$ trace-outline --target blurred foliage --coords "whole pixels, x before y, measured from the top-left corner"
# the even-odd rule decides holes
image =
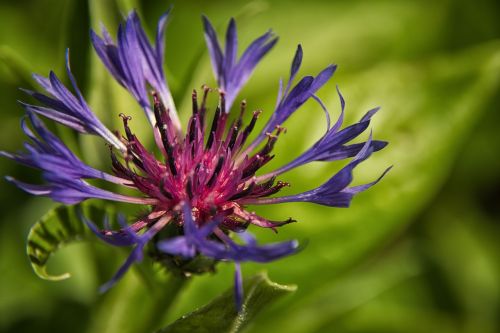
[[[200,14],[207,13],[221,33],[230,16],[236,17],[242,46],[270,27],[281,37],[278,46],[266,57],[241,95],[252,109],[261,108],[268,116],[273,106],[279,77],[286,77],[296,44],[302,43],[305,53],[303,74],[316,73],[332,61],[340,65],[334,79],[320,94],[334,117],[340,112],[334,84],[341,88],[347,102],[346,124],[357,119],[369,108],[379,105],[383,108],[373,121],[374,136],[391,144],[360,166],[355,175],[359,183],[375,178],[389,163],[396,166],[380,184],[357,197],[347,211],[303,204],[287,204],[259,210],[271,219],[292,216],[300,221],[281,229],[278,235],[253,229],[263,242],[296,238],[308,246],[298,255],[267,265],[244,264],[245,276],[265,268],[274,282],[299,285],[296,293],[264,309],[247,328],[247,332],[500,332],[500,208],[499,106],[500,50],[498,16],[500,6],[497,1],[416,1],[326,1],[271,0],[243,1],[174,1],[174,12],[168,28],[166,59],[168,78],[182,118],[189,113],[189,91],[205,83],[214,85],[204,44]],[[232,284],[232,266],[220,264],[218,274],[192,278],[173,304],[164,304],[143,280],[147,262],[130,271],[116,287],[103,296],[97,293],[98,286],[110,278],[127,253],[99,243],[71,245],[57,253],[48,271],[73,273],[71,279],[56,283],[38,279],[31,269],[25,251],[28,229],[53,205],[50,200],[30,197],[2,180],[0,184],[0,332],[139,332],[131,317],[165,325],[207,303]],[[64,49],[70,46],[72,67],[95,112],[112,128],[117,128],[118,112],[133,114],[132,128],[144,139],[148,138],[146,124],[134,102],[106,73],[89,46],[88,28],[98,29],[101,21],[114,33],[121,13],[137,7],[149,31],[153,31],[157,19],[168,6],[168,1],[99,0],[5,0],[0,2],[0,141],[4,150],[21,150],[24,139],[18,126],[22,111],[15,100],[26,99],[16,88],[33,86],[30,72],[45,74],[52,69],[63,76]],[[287,122],[288,133],[276,145],[277,156],[270,168],[286,163],[320,136],[325,127],[320,109],[310,102]],[[284,178],[292,183],[289,193],[316,187],[340,166],[317,163],[288,173]],[[106,147],[93,138],[77,138],[74,133],[58,128],[65,140],[91,164],[107,168]],[[0,173],[35,182],[40,180],[39,174],[2,158]],[[186,281],[164,280],[180,287]]]

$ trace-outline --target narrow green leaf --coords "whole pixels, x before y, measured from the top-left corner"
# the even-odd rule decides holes
[[[57,275],[53,275],[47,272],[47,264],[51,256],[60,248],[70,243],[86,239],[90,234],[89,230],[77,216],[75,210],[75,206],[58,206],[48,212],[34,224],[30,230],[27,241],[27,253],[32,267],[34,271],[40,278],[53,281],[58,281],[66,279],[70,277],[70,273],[65,273]],[[95,206],[85,205],[86,214],[96,220],[101,219],[106,212],[105,209]]]
[[[226,332],[231,333],[239,332],[256,316],[259,311],[279,298],[297,290],[295,286],[280,285],[269,280],[267,274],[261,273],[244,280],[244,286],[245,294],[243,302],[242,311],[238,313],[235,308],[233,288],[232,288],[215,299],[210,303],[179,319],[159,332],[160,333],[205,332],[218,332],[222,333]]]

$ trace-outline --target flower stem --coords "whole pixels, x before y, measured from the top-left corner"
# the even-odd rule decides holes
[[[162,284],[161,288],[157,288],[155,298],[152,302],[152,306],[150,314],[144,319],[143,332],[154,332],[162,327],[166,325],[167,316],[173,305],[183,288],[190,279],[180,275],[174,274],[170,274],[168,280]]]

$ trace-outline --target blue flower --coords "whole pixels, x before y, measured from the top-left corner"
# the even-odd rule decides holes
[[[351,186],[353,169],[373,153],[385,147],[387,143],[369,138],[364,142],[350,143],[369,127],[371,119],[378,109],[371,110],[355,124],[343,128],[345,101],[337,88],[342,112],[334,125],[330,126],[329,112],[315,93],[333,76],[337,66],[329,65],[315,76],[305,76],[296,80],[303,58],[303,50],[299,44],[292,62],[289,79],[285,87],[280,80],[276,108],[263,128],[251,142],[246,144],[261,113],[254,111],[250,121],[245,127],[242,120],[247,107],[242,101],[239,116],[228,125],[228,115],[240,91],[249,79],[256,66],[279,40],[269,31],[254,40],[238,59],[236,24],[232,18],[227,29],[224,51],[220,46],[214,29],[206,17],[202,17],[208,50],[219,89],[219,99],[211,123],[207,119],[208,110],[207,99],[210,89],[204,87],[202,99],[195,90],[192,97],[193,110],[184,134],[163,70],[165,27],[169,10],[158,21],[155,43],[151,44],[142,27],[137,13],[133,10],[119,27],[116,43],[103,26],[101,37],[91,30],[91,41],[101,60],[110,73],[138,102],[150,122],[160,158],[143,146],[130,127],[131,118],[122,114],[124,135],[108,130],[90,109],[78,87],[70,69],[68,51],[66,55],[66,72],[75,93],[65,87],[52,71],[48,77],[33,76],[46,93],[24,90],[42,105],[36,105],[20,102],[27,112],[21,127],[31,142],[25,144],[26,151],[17,153],[0,152],[0,155],[42,172],[45,184],[29,184],[10,177],[6,178],[28,193],[49,197],[64,204],[74,204],[93,198],[148,206],[148,213],[129,225],[123,217],[118,219],[122,228],[112,231],[107,222],[102,230],[80,213],[81,218],[100,239],[114,246],[134,246],[131,254],[112,279],[101,288],[105,291],[118,281],[133,263],[142,260],[145,246],[151,242],[162,254],[189,259],[201,255],[217,261],[235,262],[235,292],[237,307],[241,306],[243,294],[240,263],[248,261],[269,262],[295,253],[299,246],[295,240],[259,246],[247,229],[252,225],[274,230],[295,220],[272,221],[247,210],[245,206],[294,202],[307,202],[336,207],[347,207],[355,195],[377,183],[389,169],[376,180],[368,184]],[[258,171],[273,158],[272,151],[287,119],[309,99],[314,99],[326,114],[327,131],[313,146],[285,165],[263,175]],[[110,147],[110,172],[100,171],[84,163],[55,135],[48,130],[37,115],[53,120],[80,133],[100,136]],[[286,172],[313,161],[334,161],[352,158],[348,164],[321,186],[305,192],[287,196],[275,196],[287,183],[275,179]],[[89,184],[88,179],[98,179],[134,190],[136,194],[125,195]],[[164,236],[161,232],[167,227],[177,230],[174,236]],[[242,242],[234,242],[233,234],[240,238]]]

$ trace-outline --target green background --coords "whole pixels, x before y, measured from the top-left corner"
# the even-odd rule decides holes
[[[301,75],[314,74],[332,62],[339,65],[336,75],[319,93],[334,118],[339,115],[339,101],[334,89],[337,84],[347,100],[346,125],[355,121],[371,107],[382,106],[371,125],[375,138],[390,141],[390,145],[357,168],[354,181],[358,184],[375,179],[389,164],[395,167],[379,185],[356,197],[349,209],[335,209],[307,204],[288,204],[256,209],[265,216],[276,219],[293,217],[299,221],[275,233],[251,229],[264,242],[295,238],[307,245],[299,254],[268,265],[244,264],[245,276],[266,269],[271,279],[282,284],[298,284],[298,291],[264,310],[248,328],[248,332],[500,332],[500,109],[499,89],[500,71],[500,6],[497,1],[284,1],[211,1],[176,1],[167,31],[166,54],[167,77],[183,121],[189,113],[190,89],[214,83],[203,39],[200,13],[208,14],[221,36],[230,17],[237,19],[241,47],[271,27],[281,38],[276,48],[265,58],[239,97],[246,98],[250,109],[264,109],[263,119],[272,112],[279,77],[287,77],[297,42],[305,48]],[[143,288],[134,268],[113,290],[103,296],[97,293],[128,253],[96,242],[71,245],[57,253],[48,268],[55,273],[70,271],[73,277],[60,283],[39,280],[31,270],[25,251],[26,239],[30,226],[54,204],[48,199],[30,197],[2,179],[0,193],[0,332],[136,332],[135,318],[153,316],[142,305],[154,297]],[[89,46],[88,30],[103,21],[114,34],[120,14],[137,7],[148,31],[153,33],[157,19],[170,3],[166,1],[1,0],[0,5],[0,149],[14,151],[21,149],[24,139],[18,124],[23,112],[16,99],[28,100],[17,88],[32,87],[31,71],[46,75],[51,68],[64,79],[64,49],[70,46],[73,72],[95,112],[110,128],[119,128],[119,112],[133,115],[132,128],[147,142],[149,128],[133,100],[109,77]],[[322,112],[315,103],[308,103],[285,124],[288,130],[275,147],[276,157],[270,168],[281,166],[317,140],[326,129]],[[217,274],[193,278],[177,299],[171,312],[154,320],[165,324],[204,304],[232,285],[232,265],[220,264]],[[283,193],[295,193],[318,186],[343,164],[317,162],[282,176],[293,185]],[[69,131],[60,130],[60,134],[75,147],[81,144],[80,156],[93,165],[107,169],[106,147],[93,138],[79,138]],[[0,173],[36,183],[41,175],[2,158]]]

